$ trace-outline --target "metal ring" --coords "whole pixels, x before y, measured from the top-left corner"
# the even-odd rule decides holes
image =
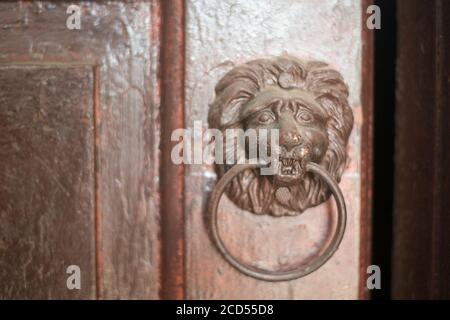
[[[337,203],[338,215],[336,230],[330,244],[324,251],[305,266],[291,270],[283,271],[275,271],[257,268],[242,263],[230,254],[219,234],[217,214],[219,202],[229,182],[240,173],[248,169],[256,169],[265,166],[265,164],[248,164],[236,165],[226,172],[218,182],[212,194],[209,202],[210,224],[212,237],[218,249],[227,262],[241,272],[251,277],[262,280],[269,281],[285,281],[292,280],[303,277],[315,271],[328,261],[339,247],[345,231],[347,213],[344,198],[338,185],[325,169],[314,163],[309,162],[306,167],[306,171],[314,173],[320,176],[328,185]]]

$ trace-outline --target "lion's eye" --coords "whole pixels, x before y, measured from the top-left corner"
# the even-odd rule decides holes
[[[304,111],[300,111],[297,116],[297,119],[303,122],[311,122],[313,120],[313,116],[308,112]]]
[[[275,119],[275,118],[272,112],[268,111],[265,111],[260,114],[257,119],[259,123],[266,124],[273,122]]]

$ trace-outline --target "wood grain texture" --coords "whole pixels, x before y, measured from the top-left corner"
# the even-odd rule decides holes
[[[0,66],[0,73],[0,240],[0,299],[30,298],[51,299],[95,298],[94,174],[94,123],[92,103],[93,91],[93,69],[87,66],[71,67],[11,67]],[[81,290],[68,290],[66,269],[71,265],[79,265],[81,272]]]
[[[68,65],[76,62],[96,66],[95,89],[96,153],[97,272],[98,297],[107,299],[126,298],[158,299],[160,254],[159,233],[159,95],[158,91],[159,29],[159,17],[152,14],[157,2],[143,1],[123,2],[115,1],[106,2],[18,1],[0,3],[0,62],[5,64],[32,63]],[[70,30],[66,28],[66,10],[69,4],[79,4],[82,10],[81,30]]]
[[[350,102],[355,118],[355,123],[348,147],[349,161],[340,186],[347,202],[348,220],[347,230],[340,248],[334,257],[318,271],[304,278],[290,282],[272,283],[257,280],[244,276],[228,265],[212,245],[207,232],[206,205],[216,179],[214,168],[209,166],[191,165],[186,171],[185,185],[186,259],[186,298],[194,299],[357,299],[359,295],[360,218],[362,105],[361,98],[361,33],[362,24],[361,2],[355,1],[282,1],[258,1],[257,5],[250,1],[198,1],[192,0],[187,2],[186,75],[186,126],[190,127],[196,119],[206,122],[208,106],[214,99],[214,87],[219,79],[234,66],[249,60],[276,55],[288,54],[302,58],[322,60],[328,62],[342,73],[350,88]],[[316,253],[325,243],[335,222],[334,207],[332,200],[320,206],[307,210],[302,216],[277,218],[266,216],[256,216],[236,208],[225,196],[219,206],[220,232],[231,252],[245,262],[268,268],[276,268],[301,263]]]
[[[450,2],[444,1],[403,0],[398,2],[398,34],[397,93],[395,159],[395,176],[393,274],[392,297],[396,299],[450,299],[450,222],[449,199],[450,189],[449,168],[450,132],[448,122],[450,118],[449,90],[450,86],[450,23],[447,17],[450,13]]]

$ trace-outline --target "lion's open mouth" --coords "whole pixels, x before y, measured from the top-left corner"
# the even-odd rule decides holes
[[[291,158],[280,158],[279,165],[279,172],[281,175],[296,176],[302,173],[303,171],[301,159]]]
[[[294,177],[303,176],[306,170],[306,165],[310,158],[310,148],[307,146],[302,146],[295,156],[291,151],[291,154],[280,155],[279,160],[279,167],[278,174],[281,176]]]
[[[279,156],[278,167],[278,173],[275,175],[274,180],[275,183],[280,186],[286,186],[298,183],[302,179],[303,179],[306,172],[306,168],[307,164],[311,159],[310,147],[305,145],[300,148],[281,155]]]
[[[274,179],[275,184],[279,186],[286,186],[298,183],[299,180],[301,180],[306,172],[306,162],[304,158],[280,157],[278,163],[278,167],[277,174],[275,174]]]

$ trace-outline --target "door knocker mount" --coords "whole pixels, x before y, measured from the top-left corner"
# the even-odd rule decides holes
[[[212,239],[223,256],[228,262],[243,273],[259,279],[271,281],[282,281],[295,279],[306,275],[320,268],[336,251],[343,237],[346,221],[346,211],[344,199],[338,185],[347,160],[346,147],[353,124],[353,114],[348,102],[348,89],[340,73],[324,62],[314,61],[305,61],[291,57],[280,57],[272,59],[259,59],[237,66],[227,73],[218,83],[215,89],[216,98],[210,107],[208,119],[210,128],[215,128],[224,132],[228,129],[278,129],[279,139],[277,146],[277,164],[273,175],[260,175],[260,168],[266,166],[268,159],[258,159],[258,163],[217,165],[219,180],[211,196],[208,209]],[[308,208],[319,205],[333,195],[337,203],[338,215],[336,228],[328,246],[305,266],[286,271],[275,271],[260,269],[241,263],[229,253],[219,234],[217,214],[220,199],[224,192],[235,205],[240,208],[258,215],[266,214],[278,217],[299,215]],[[270,139],[257,142],[265,145],[270,150]],[[236,152],[226,147],[223,153]],[[243,150],[243,155],[248,155],[248,150]]]

